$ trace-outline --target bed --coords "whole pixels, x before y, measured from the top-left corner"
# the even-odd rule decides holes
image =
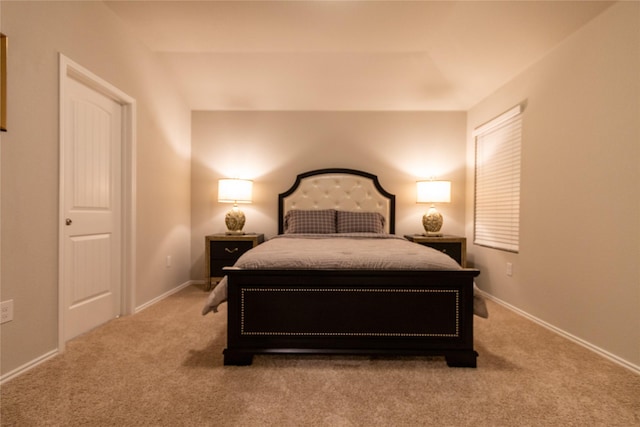
[[[442,355],[451,367],[476,367],[477,354],[473,347],[474,279],[480,271],[461,267],[445,254],[395,236],[395,196],[384,190],[374,174],[350,169],[322,169],[299,174],[290,189],[278,196],[278,235],[244,254],[234,266],[225,270],[226,276],[211,293],[203,312],[215,311],[218,304],[227,300],[228,330],[224,365],[250,365],[255,354],[396,355]]]

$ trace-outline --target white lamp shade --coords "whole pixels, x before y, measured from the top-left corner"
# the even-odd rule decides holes
[[[251,180],[235,179],[220,179],[218,182],[218,202],[223,203],[252,203],[252,187],[253,183]]]
[[[450,202],[451,196],[451,181],[435,181],[432,180],[428,181],[417,181],[417,203],[446,203]]]

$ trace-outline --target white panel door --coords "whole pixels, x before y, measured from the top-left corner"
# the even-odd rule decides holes
[[[71,78],[66,76],[64,99],[64,117],[62,177],[63,210],[64,214],[62,260],[64,339],[68,340],[118,316],[121,311],[121,179],[122,105]]]

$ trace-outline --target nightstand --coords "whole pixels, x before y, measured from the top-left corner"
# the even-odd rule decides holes
[[[239,235],[230,235],[222,233],[205,236],[205,277],[207,290],[211,289],[212,284],[219,282],[224,275],[223,268],[234,264],[240,256],[252,248],[264,242],[264,234],[259,234],[251,233]]]
[[[427,236],[419,234],[413,235],[405,235],[404,237],[412,242],[433,248],[447,254],[459,263],[464,269],[466,266],[466,238],[464,237],[446,235],[437,237]]]

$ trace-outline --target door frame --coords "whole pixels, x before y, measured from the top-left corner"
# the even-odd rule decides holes
[[[135,285],[136,265],[135,261],[136,245],[136,100],[82,66],[73,61],[61,53],[59,53],[59,206],[58,231],[59,240],[58,253],[58,351],[63,352],[65,348],[64,327],[64,284],[63,280],[64,266],[63,252],[64,248],[64,203],[65,189],[63,185],[64,181],[64,172],[65,128],[66,110],[65,101],[67,92],[66,83],[67,78],[71,78],[108,97],[122,106],[122,135],[121,168],[122,180],[121,187],[122,232],[121,259],[121,288],[120,315],[133,314],[135,306]]]

